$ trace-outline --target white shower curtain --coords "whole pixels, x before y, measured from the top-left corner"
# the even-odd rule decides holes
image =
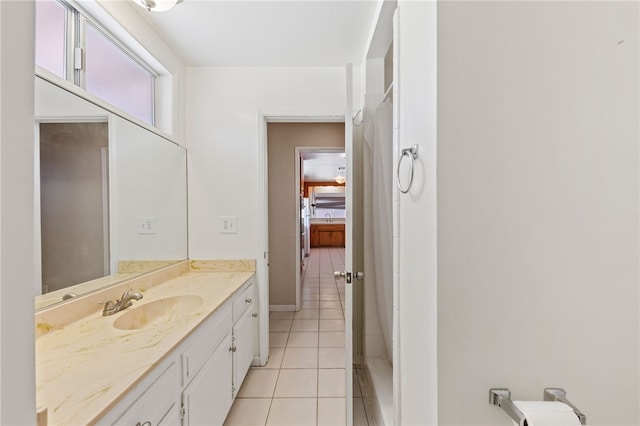
[[[372,207],[373,213],[373,254],[378,312],[386,350],[388,362],[392,362],[393,293],[392,276],[392,222],[393,148],[393,110],[391,101],[387,100],[380,103],[366,124],[364,136],[371,153],[373,177],[372,181],[373,191]]]

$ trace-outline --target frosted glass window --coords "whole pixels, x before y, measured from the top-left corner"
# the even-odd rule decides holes
[[[154,117],[154,88],[155,76],[135,60],[93,25],[88,22],[86,27],[85,64],[85,89],[92,93],[148,123],[153,125]]]
[[[36,47],[35,58],[36,64],[65,79],[66,69],[66,29],[67,9],[55,0],[37,0],[35,7],[36,22],[35,43]]]

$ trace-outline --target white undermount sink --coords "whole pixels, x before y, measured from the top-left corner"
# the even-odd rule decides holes
[[[200,306],[203,301],[202,297],[195,295],[180,295],[165,298],[137,306],[128,310],[113,322],[114,327],[121,330],[135,330],[158,324],[169,322],[187,315]]]

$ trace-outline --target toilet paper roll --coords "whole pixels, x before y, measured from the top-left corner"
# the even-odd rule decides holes
[[[513,401],[514,405],[522,412],[526,419],[528,426],[579,426],[581,423],[571,407],[561,402],[555,401]]]

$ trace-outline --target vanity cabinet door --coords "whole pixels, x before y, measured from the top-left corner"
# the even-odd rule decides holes
[[[127,426],[148,425],[155,426],[159,425],[176,426],[180,423],[170,423],[171,413],[178,412],[179,393],[177,391],[177,385],[179,382],[179,369],[174,361],[143,393],[138,396],[136,400],[112,424],[119,426]],[[97,424],[104,424],[102,420]]]
[[[232,353],[230,349],[232,345],[231,334],[228,334],[199,372],[185,389],[182,394],[182,401],[184,413],[183,426],[222,425],[233,402],[232,393]]]
[[[197,375],[199,371],[210,358],[212,354],[228,334],[232,326],[232,309],[230,304],[225,304],[210,318],[191,336],[186,344],[181,357],[182,363],[182,385],[185,386]]]
[[[181,426],[180,406],[176,403],[172,408],[158,424],[157,426]]]
[[[254,354],[254,348],[255,334],[257,330],[257,318],[253,317],[254,311],[253,307],[246,311],[233,327],[234,345],[235,349],[233,363],[233,397],[235,398],[253,360]]]
[[[246,311],[253,306],[256,298],[255,293],[255,286],[251,280],[248,285],[247,285],[240,291],[238,295],[234,296],[233,309],[233,322],[235,323],[242,315]]]

